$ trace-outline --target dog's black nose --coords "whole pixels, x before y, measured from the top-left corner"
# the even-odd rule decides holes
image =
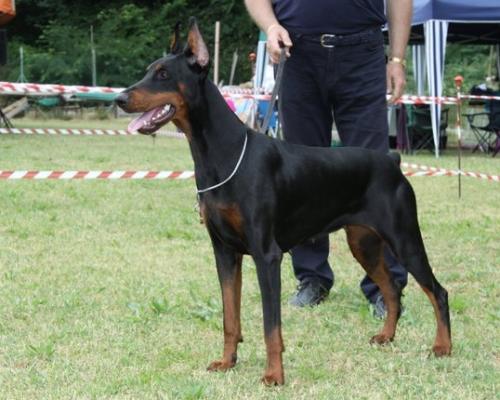
[[[121,108],[127,107],[126,106],[128,102],[128,94],[124,92],[122,92],[115,98],[114,102]]]

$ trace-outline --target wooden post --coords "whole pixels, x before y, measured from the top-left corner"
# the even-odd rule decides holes
[[[96,53],[94,44],[94,40],[93,25],[91,25],[90,28],[90,35],[91,55],[91,60],[92,82],[92,86],[97,86],[97,82],[96,61]]]
[[[230,77],[229,81],[229,85],[232,85],[233,83],[236,67],[238,60],[238,50],[235,50],[233,54],[233,58],[232,63]]]
[[[216,21],[215,28],[215,34],[214,55],[214,71],[213,80],[216,86],[219,82],[219,56],[220,34],[220,21]]]

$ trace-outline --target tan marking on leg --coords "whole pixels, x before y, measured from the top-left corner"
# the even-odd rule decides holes
[[[395,335],[398,320],[399,308],[400,307],[398,298],[396,293],[390,282],[390,277],[387,268],[383,259],[383,251],[381,255],[382,260],[375,271],[371,276],[371,278],[377,285],[380,289],[387,309],[387,316],[383,327],[380,333],[372,337],[371,341],[372,343],[383,344],[387,343],[393,340]]]
[[[365,270],[367,274],[375,283],[379,288],[382,294],[387,310],[387,316],[382,329],[379,334],[372,337],[371,343],[383,344],[392,341],[395,335],[400,307],[398,295],[391,282],[390,274],[385,262],[383,251],[384,242],[375,231],[367,227],[354,225],[350,225],[345,228],[347,235],[347,240],[350,248],[353,255]]]
[[[437,323],[437,330],[433,351],[436,356],[439,357],[452,354],[451,353],[452,346],[451,341],[451,336],[448,328],[444,322],[442,321],[438,303],[436,298],[433,292],[426,288],[421,286],[422,290],[426,293],[433,306]]]
[[[240,314],[241,300],[241,293],[242,275],[241,266],[242,256],[240,255],[238,259],[234,279],[225,281],[222,285],[223,303],[224,346],[222,359],[213,362],[209,365],[208,370],[213,371],[224,371],[235,366],[237,359],[237,344],[243,341],[241,330]]]
[[[281,326],[276,326],[270,334],[265,336],[266,349],[267,355],[267,366],[262,381],[267,385],[284,385],[284,373],[282,359],[282,354],[284,350],[284,346],[281,331]]]

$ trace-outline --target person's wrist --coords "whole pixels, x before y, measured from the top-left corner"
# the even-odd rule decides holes
[[[390,56],[388,59],[388,63],[391,64],[401,65],[404,68],[406,68],[406,61],[404,58],[395,56]]]
[[[270,36],[269,35],[269,33],[273,30],[277,28],[280,28],[281,26],[281,25],[277,23],[272,23],[274,24],[269,25],[266,30],[266,35]]]

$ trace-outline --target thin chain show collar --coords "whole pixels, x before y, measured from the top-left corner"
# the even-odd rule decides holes
[[[248,131],[245,135],[245,139],[241,153],[236,165],[231,174],[223,181],[207,188],[201,189],[197,189],[197,196],[199,197],[200,194],[213,190],[222,186],[231,180],[238,170],[242,161],[243,158],[246,151],[247,144],[248,138]]]

